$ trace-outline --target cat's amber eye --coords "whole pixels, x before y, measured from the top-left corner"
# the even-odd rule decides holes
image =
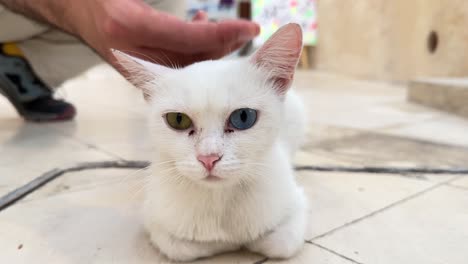
[[[192,121],[186,114],[178,112],[172,112],[166,114],[166,120],[168,125],[173,128],[177,130],[185,130],[191,127],[192,125]]]
[[[247,108],[242,108],[236,110],[232,112],[229,118],[229,122],[232,127],[239,130],[245,130],[250,128],[256,123],[257,117],[257,111],[253,109]]]

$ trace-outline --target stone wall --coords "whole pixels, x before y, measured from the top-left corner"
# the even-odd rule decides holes
[[[315,64],[318,69],[327,70],[363,78],[397,81],[406,81],[417,77],[432,76],[455,77],[468,75],[468,0],[392,0],[357,0],[353,1],[331,0],[319,0],[318,4],[319,26],[319,40],[315,53]],[[431,52],[429,46],[435,50]]]

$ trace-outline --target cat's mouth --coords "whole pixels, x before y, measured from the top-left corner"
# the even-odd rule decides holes
[[[218,181],[222,180],[222,178],[212,174],[210,174],[204,178],[205,181],[209,181],[211,182]]]

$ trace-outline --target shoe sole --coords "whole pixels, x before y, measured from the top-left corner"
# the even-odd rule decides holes
[[[61,121],[68,120],[74,117],[76,112],[74,108],[68,110],[61,114],[49,114],[43,113],[31,112],[25,109],[20,102],[20,99],[15,91],[15,87],[11,87],[11,84],[2,76],[0,76],[0,86],[3,88],[0,88],[0,94],[4,95],[14,107],[18,114],[28,121],[38,122],[57,121]]]

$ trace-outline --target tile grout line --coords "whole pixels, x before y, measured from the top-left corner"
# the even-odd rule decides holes
[[[305,171],[328,172],[355,173],[383,174],[396,175],[404,177],[411,174],[432,174],[436,175],[445,174],[450,174],[457,175],[468,176],[468,168],[450,168],[446,169],[442,168],[422,167],[403,167],[381,166],[377,167],[369,166],[318,166],[304,165],[295,166],[295,171]]]
[[[98,188],[107,186],[110,184],[122,183],[122,179],[119,179],[115,181],[105,181],[101,182],[98,184],[89,186],[83,185],[79,188],[75,188],[67,189],[66,194],[71,194],[85,191],[89,190],[93,188]],[[57,192],[59,193],[55,193],[42,197],[38,197],[33,199],[35,200],[22,199],[22,200],[18,202],[25,203],[36,201],[39,201],[43,199],[46,199],[60,195],[65,193],[65,192]],[[135,173],[140,171],[145,169],[144,168],[142,169],[136,169]],[[127,169],[129,168],[121,168],[115,167],[115,169]],[[124,179],[128,176],[127,175],[123,177]],[[112,167],[110,168],[106,168],[108,169],[112,169]],[[135,168],[131,168],[129,169],[134,169]],[[0,199],[1,201],[1,196]]]
[[[458,179],[463,176],[456,176],[444,181],[436,184],[432,186],[420,191],[413,194],[402,199],[392,203],[382,208],[367,214],[363,216],[332,229],[322,234],[316,236],[306,241],[310,242],[324,237],[332,234],[344,228],[362,221],[375,215],[388,210],[399,205],[414,199],[429,192],[442,186],[445,186]]]
[[[438,174],[444,171],[443,173],[458,174],[465,174],[468,169],[456,169],[452,170],[442,169],[418,168],[406,168],[380,167],[347,167],[333,166],[329,167],[313,166],[296,166],[294,170],[319,171],[325,172],[340,171],[346,173],[352,172],[377,173],[400,174],[403,172],[412,173],[419,172],[422,170],[428,173],[433,173]],[[83,163],[74,168],[74,166],[64,169],[57,168],[42,175],[28,183],[1,197],[0,198],[0,210],[12,203],[24,197],[50,181],[51,181],[65,172],[79,168]],[[403,199],[370,214],[352,221],[313,238],[311,240],[317,239],[327,235],[341,228],[359,221],[372,215],[396,205],[395,203],[400,203],[406,201]],[[93,162],[84,163],[85,167],[90,166],[92,167],[98,164],[107,164],[111,163],[117,165],[114,167],[121,167],[119,163],[140,164],[136,166],[142,166],[143,162],[147,167],[150,163],[146,161],[131,161],[124,159],[120,159],[116,161],[101,162],[91,163]],[[451,181],[467,175],[462,175],[441,183],[448,186]],[[416,196],[430,190],[430,188],[415,194]],[[414,198],[411,195],[407,200]],[[109,168],[108,165],[104,165],[105,168]],[[437,184],[434,188],[439,186]],[[49,172],[52,175],[48,175]]]
[[[79,163],[75,166],[64,168],[56,168],[40,175],[40,176],[12,191],[3,196],[0,196],[0,212],[5,209],[22,199],[31,193],[37,190],[48,183],[65,174],[70,172],[74,172],[93,169],[119,168],[122,169],[141,169],[146,167],[150,165],[150,163],[145,161],[125,161],[119,160],[117,161],[89,162]]]
[[[446,147],[467,151],[468,149],[468,145],[454,145],[454,143],[450,143],[444,142],[434,141],[427,139],[421,138],[417,138],[410,136],[399,135],[395,134],[387,133],[383,130],[379,130],[382,128],[374,128],[377,130],[375,131],[367,129],[362,129],[350,127],[342,126],[336,126],[336,125],[333,127],[345,129],[350,129],[355,130],[356,134],[344,137],[347,138],[351,138],[356,136],[360,134],[364,134],[366,133],[382,135],[387,136],[398,139],[407,139],[415,142],[428,144],[439,147]],[[317,148],[317,146],[321,145],[321,143],[313,144],[313,148]],[[309,150],[311,149],[307,148],[303,150]]]
[[[333,250],[316,243],[311,241],[306,241],[307,244],[311,244],[312,245],[328,252],[339,257],[349,261],[356,264],[364,264],[339,253]]]

